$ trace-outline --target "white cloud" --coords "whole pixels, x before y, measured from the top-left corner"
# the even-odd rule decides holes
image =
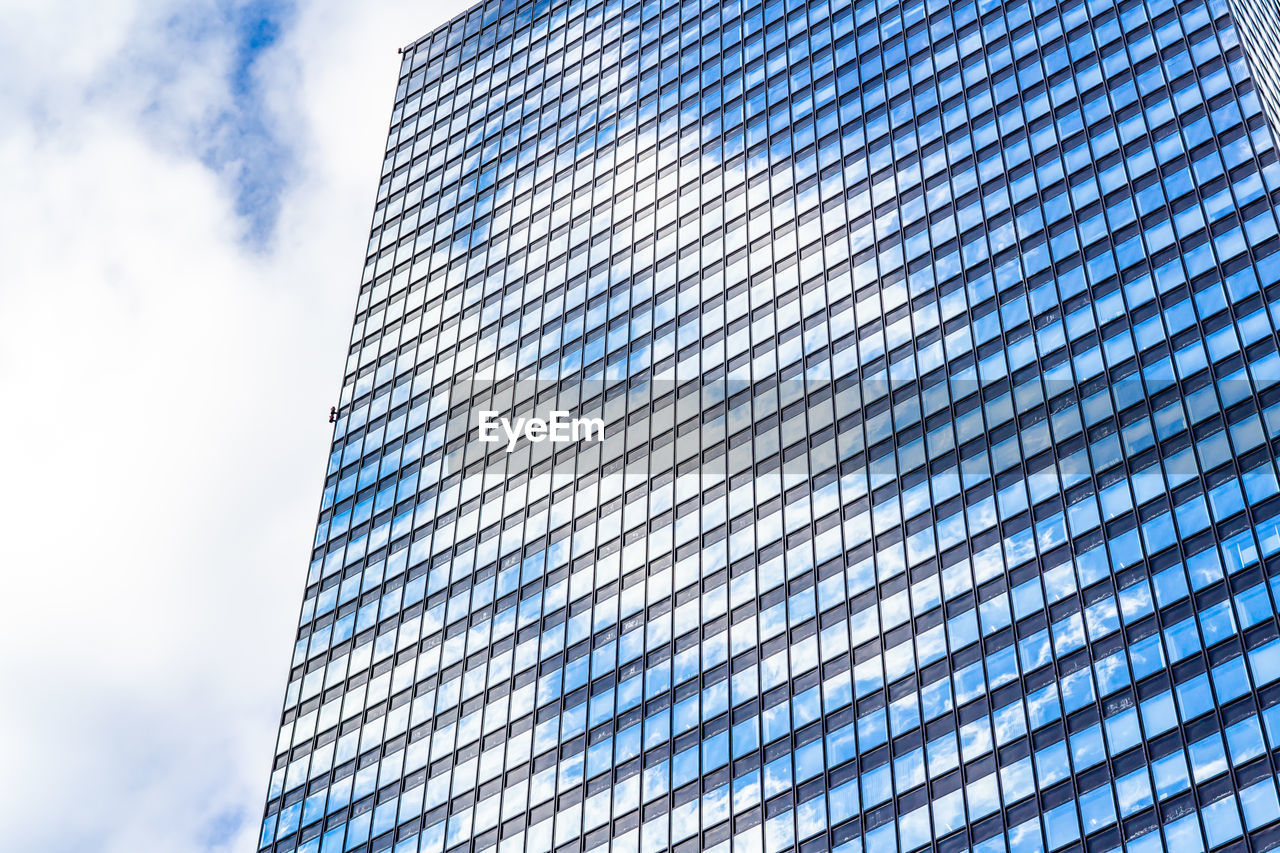
[[[208,166],[207,135],[237,102],[229,82],[236,44],[230,6],[22,1],[8,4],[0,49],[0,176],[0,382],[4,488],[0,490],[0,690],[0,834],[9,850],[247,851],[256,839],[330,434],[325,416],[338,388],[401,47],[468,4],[313,2],[301,6],[255,68],[270,127],[289,156],[276,230],[264,244],[244,240],[251,223],[236,215],[235,159],[257,155],[225,140],[218,168]]]

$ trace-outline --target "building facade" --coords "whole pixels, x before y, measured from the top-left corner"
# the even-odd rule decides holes
[[[859,0],[855,1],[499,0],[483,4],[405,49],[258,849],[262,851],[917,851],[1265,850],[1280,843],[1280,479],[1280,236],[1280,164],[1264,108],[1274,56],[1268,0]],[[550,441],[538,430],[484,441],[478,420],[551,411],[599,421],[605,435]]]
[[[1259,95],[1274,127],[1280,127],[1280,0],[1232,0],[1231,8]]]

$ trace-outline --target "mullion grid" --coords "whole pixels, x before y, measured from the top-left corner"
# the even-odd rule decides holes
[[[897,232],[895,228],[895,233],[900,233],[902,232]],[[679,183],[681,182],[677,182],[677,188]],[[677,223],[681,221],[677,219]],[[753,343],[753,349],[754,347],[754,341]],[[895,135],[896,137],[896,134]]]

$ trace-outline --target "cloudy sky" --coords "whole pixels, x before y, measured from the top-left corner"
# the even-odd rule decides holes
[[[0,430],[0,769],[0,833],[7,849],[46,851],[246,851],[254,848],[330,435],[326,412],[336,399],[399,61],[396,50],[471,5],[459,0],[275,3],[250,0],[0,0]]]

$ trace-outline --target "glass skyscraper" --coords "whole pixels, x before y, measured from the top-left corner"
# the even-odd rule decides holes
[[[261,851],[644,851],[1249,851],[1280,845],[1280,479],[1280,235],[1280,166],[1268,115],[1278,104],[1275,0],[767,0],[500,0],[483,4],[405,48],[259,844]],[[559,412],[600,425],[552,442],[527,416]],[[500,414],[504,431],[488,441],[481,427]]]

